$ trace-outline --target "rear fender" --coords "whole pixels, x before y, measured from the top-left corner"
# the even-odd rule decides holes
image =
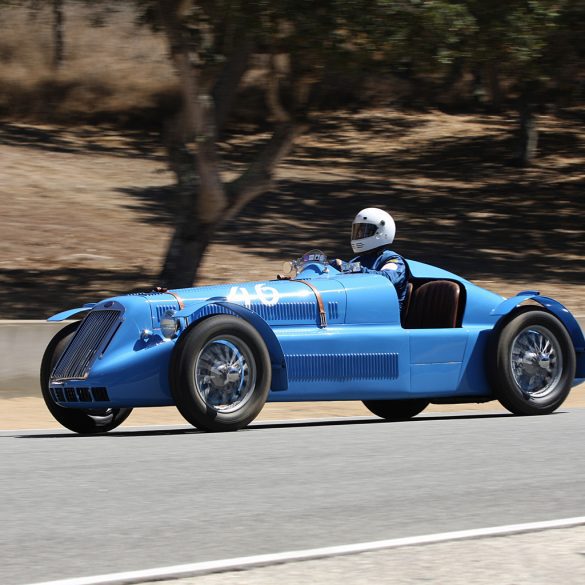
[[[234,314],[248,321],[261,335],[267,347],[271,359],[272,371],[272,378],[271,389],[274,391],[282,391],[288,389],[288,380],[286,368],[286,362],[282,348],[277,338],[272,329],[265,320],[256,313],[243,306],[218,299],[213,302],[201,306],[194,310],[192,307],[176,313],[175,317],[185,317],[191,325],[211,316],[223,314]]]
[[[558,318],[563,324],[567,330],[573,342],[574,348],[578,355],[578,371],[579,369],[579,361],[584,369],[585,365],[583,359],[579,359],[579,354],[585,352],[585,337],[578,322],[572,314],[559,302],[551,298],[539,295],[537,291],[526,291],[504,301],[492,311],[492,315],[499,316],[497,326],[503,321],[508,321],[507,317],[524,302],[530,300],[535,301]]]

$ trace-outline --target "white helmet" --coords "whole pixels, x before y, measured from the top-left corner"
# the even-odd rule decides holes
[[[366,252],[393,242],[396,230],[395,223],[391,215],[381,209],[373,208],[367,208],[362,210],[358,213],[353,221],[352,226],[351,245],[354,253],[359,253]]]

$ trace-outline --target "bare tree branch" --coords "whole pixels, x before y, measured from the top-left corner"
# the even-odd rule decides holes
[[[289,122],[279,126],[261,152],[242,175],[229,184],[230,204],[224,217],[225,220],[235,217],[240,212],[242,208],[259,195],[272,187],[275,170],[280,161],[288,155],[297,137],[308,129],[308,124],[304,122]]]

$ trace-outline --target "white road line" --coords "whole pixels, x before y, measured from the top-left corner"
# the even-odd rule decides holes
[[[237,570],[296,561],[304,561],[335,556],[346,555],[407,546],[433,544],[449,541],[506,535],[571,527],[585,525],[585,516],[546,521],[449,532],[345,545],[252,556],[171,566],[157,568],[84,577],[30,584],[33,585],[117,585],[186,577]]]

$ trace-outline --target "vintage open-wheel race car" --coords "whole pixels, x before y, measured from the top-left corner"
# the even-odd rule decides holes
[[[266,402],[360,400],[373,413],[387,420],[405,420],[421,412],[430,403],[472,403],[498,399],[510,412],[521,415],[548,414],[561,406],[572,386],[585,377],[585,337],[574,316],[557,301],[526,290],[507,300],[447,271],[408,259],[409,294],[401,312],[395,288],[385,276],[354,271],[351,263],[344,274],[329,264],[323,252],[314,250],[291,263],[291,275],[274,280],[129,294],[59,313],[48,321],[79,319],[66,325],[49,343],[41,363],[41,392],[52,415],[64,426],[78,433],[103,433],[120,425],[135,407],[176,406],[187,421],[203,431],[231,431],[247,426],[259,413]]]

